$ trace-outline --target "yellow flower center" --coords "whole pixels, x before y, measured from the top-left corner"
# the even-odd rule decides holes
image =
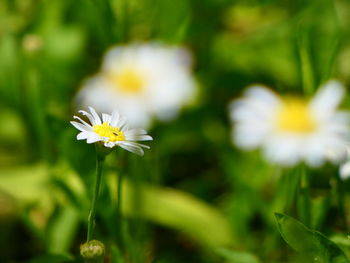
[[[141,73],[136,70],[131,68],[126,68],[128,69],[124,69],[117,73],[110,74],[110,77],[113,83],[117,86],[120,91],[127,93],[136,93],[141,92],[146,82],[144,77]]]
[[[282,106],[277,115],[276,124],[279,131],[287,132],[302,133],[306,133],[313,132],[315,129],[317,124],[310,111],[307,102],[297,98],[290,98],[285,100]]]
[[[104,122],[100,125],[94,125],[93,128],[94,132],[98,134],[100,136],[109,138],[109,142],[125,141],[125,138],[124,134],[119,128],[110,126],[108,123]]]

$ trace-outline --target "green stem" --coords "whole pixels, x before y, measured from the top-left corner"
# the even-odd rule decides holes
[[[295,206],[297,193],[299,189],[300,175],[297,168],[293,168],[288,170],[282,175],[280,185],[280,190],[282,195],[281,202],[282,200],[280,211],[283,211],[284,213],[291,214],[292,216]]]
[[[96,177],[94,190],[93,195],[90,212],[89,211],[88,222],[87,241],[87,242],[91,240],[92,239],[95,222],[96,205],[99,193],[101,180],[103,164],[105,159],[105,157],[100,155],[97,153],[96,172]]]
[[[300,187],[298,195],[299,197],[298,204],[299,216],[302,221],[306,226],[311,227],[311,195],[310,197],[311,192],[310,177],[309,173],[306,171],[305,166],[300,166],[299,169],[301,179],[300,183]]]
[[[117,193],[117,205],[116,209],[117,221],[117,237],[119,238],[120,244],[121,246],[123,242],[122,233],[123,229],[122,228],[122,214],[121,210],[122,202],[122,184],[123,179],[122,172],[118,175],[118,182],[117,188],[118,186]]]
[[[299,33],[298,43],[298,47],[301,64],[301,74],[304,92],[308,95],[312,94],[314,87],[315,80],[314,79],[314,74],[312,66],[312,62],[309,53],[309,46],[308,31],[304,29],[301,29]]]
[[[329,60],[326,64],[325,70],[322,75],[323,75],[322,82],[328,81],[331,77],[333,72],[334,72],[335,64],[339,50],[340,46],[340,43],[342,39],[343,34],[343,29],[341,25],[341,22],[338,16],[336,7],[334,1],[329,1],[330,7],[334,16],[334,21],[336,25],[336,28],[334,34],[331,39],[332,39],[329,50]]]

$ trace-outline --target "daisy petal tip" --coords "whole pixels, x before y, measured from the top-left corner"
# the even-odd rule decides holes
[[[77,140],[83,140],[86,138],[82,138],[82,133],[79,133],[76,137]]]
[[[341,164],[339,170],[339,175],[342,180],[347,180],[350,176],[350,161],[348,158],[348,160]]]
[[[153,137],[152,137],[148,135],[148,137],[147,135],[144,139],[144,141],[153,141]]]

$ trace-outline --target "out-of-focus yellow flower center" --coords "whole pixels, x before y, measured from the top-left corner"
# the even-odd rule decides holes
[[[143,88],[145,84],[145,78],[141,73],[136,70],[131,68],[127,68],[120,71],[121,72],[111,74],[110,77],[119,90],[126,93],[136,93],[140,92]]]
[[[277,119],[276,124],[279,131],[287,132],[302,133],[306,133],[313,132],[315,129],[317,124],[310,111],[308,105],[307,101],[302,100],[297,98],[287,98],[283,103],[281,108],[277,114]]]
[[[93,128],[94,132],[98,134],[100,136],[109,138],[109,142],[125,141],[125,138],[124,134],[119,128],[110,126],[108,123],[104,122],[100,125],[94,125]]]

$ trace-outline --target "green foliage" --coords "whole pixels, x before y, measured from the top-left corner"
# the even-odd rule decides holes
[[[245,252],[241,252],[227,249],[223,248],[219,248],[221,249],[217,249],[217,253],[223,257],[228,263],[259,263],[260,261],[253,255]]]
[[[348,237],[350,212],[350,182],[340,180],[336,165],[328,164],[317,169],[302,167],[283,170],[266,162],[259,151],[240,152],[232,144],[227,105],[241,94],[246,86],[258,83],[270,86],[278,93],[311,96],[321,82],[335,77],[349,86],[350,80],[350,12],[350,1],[340,0],[299,1],[253,0],[75,0],[0,0],[0,261],[5,263],[80,262],[79,245],[86,241],[86,229],[95,171],[95,147],[76,140],[77,132],[69,123],[75,113],[76,95],[85,80],[99,71],[105,52],[113,46],[156,41],[168,44],[185,46],[193,55],[193,77],[198,82],[199,98],[180,113],[177,119],[164,123],[155,123],[148,132],[154,137],[151,148],[142,159],[128,156],[118,149],[108,157],[102,178],[96,214],[95,234],[106,246],[106,263],[175,263],[180,262],[217,263],[348,262],[350,246]],[[280,234],[291,247],[299,253],[291,253],[281,241]],[[119,193],[122,197],[121,216],[117,211]],[[342,106],[349,108],[349,98]],[[275,227],[277,217],[279,234]]]
[[[300,253],[301,253],[311,261],[323,262],[328,263],[345,263],[349,261],[344,253],[337,245],[322,234],[320,232],[311,230],[304,225],[300,222],[284,214],[276,213],[276,217],[279,231],[284,240],[295,250]]]
[[[213,247],[225,246],[232,245],[235,238],[229,225],[224,216],[214,208],[188,194],[171,189],[146,186],[139,186],[139,193],[135,194],[135,187],[126,182],[123,186],[123,204],[124,212],[128,215],[139,216],[165,226],[170,227],[183,232],[187,234],[200,243]],[[135,201],[135,198],[140,199]]]

